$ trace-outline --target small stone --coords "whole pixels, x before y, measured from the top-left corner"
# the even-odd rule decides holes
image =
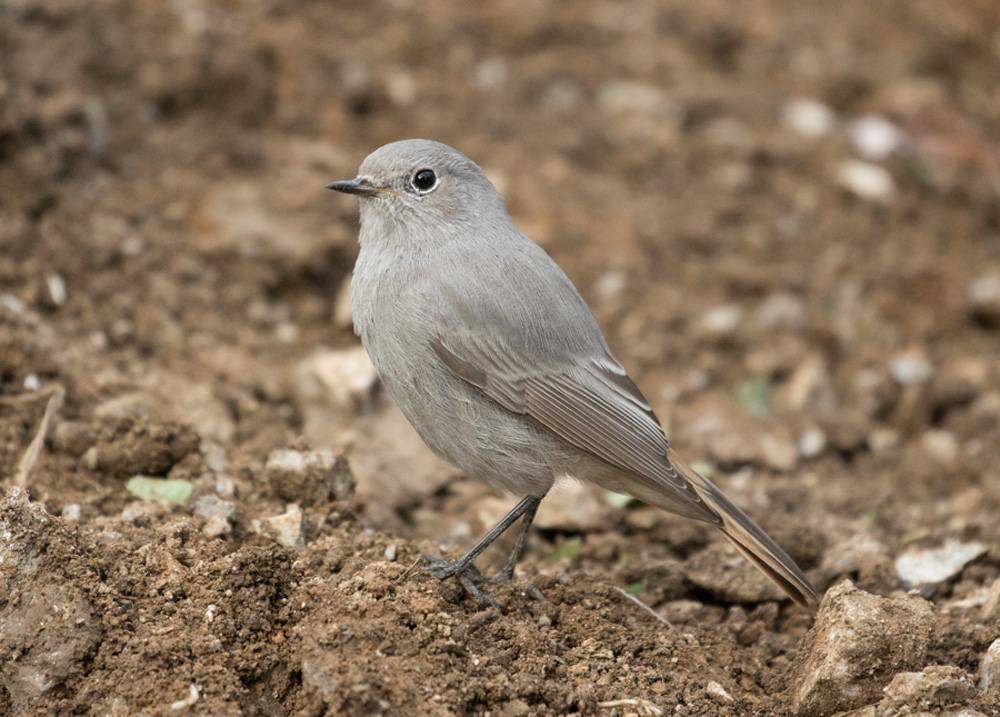
[[[300,507],[296,504],[290,504],[284,514],[260,520],[254,520],[251,525],[255,531],[286,547],[301,547],[305,546],[304,525],[304,516]]]
[[[502,714],[506,717],[523,717],[531,713],[531,707],[524,701],[520,699],[514,699],[507,702],[502,709]]]
[[[973,279],[968,286],[969,311],[973,319],[979,324],[985,328],[993,329],[1000,328],[1000,273],[991,273]]]
[[[365,349],[358,346],[353,348],[339,351],[323,350],[300,362],[296,370],[295,398],[303,417],[304,435],[315,436],[322,435],[325,442],[337,444],[354,435],[359,416],[374,406],[378,377]]]
[[[221,475],[217,476],[215,489],[217,494],[222,498],[226,500],[232,500],[236,495],[236,486],[234,481],[229,475]]]
[[[818,354],[813,354],[805,359],[797,366],[781,392],[781,400],[791,411],[816,415],[829,415],[835,410],[837,402],[832,380],[824,358]]]
[[[396,560],[397,554],[398,549],[395,543],[390,543],[386,548],[384,552],[385,558],[391,562]]]
[[[213,539],[228,534],[232,532],[232,525],[224,516],[215,514],[208,517],[202,528],[202,533],[209,539]]]
[[[921,444],[924,451],[933,459],[939,463],[947,465],[953,463],[957,456],[959,448],[958,442],[953,433],[940,429],[931,429],[924,432],[921,438]]]
[[[67,298],[66,283],[62,276],[58,274],[51,274],[46,277],[46,286],[48,290],[50,300],[56,307],[61,306],[66,302]]]
[[[552,494],[554,499],[550,501],[543,501],[533,524],[541,530],[574,533],[585,533],[597,530],[603,525],[607,525],[608,506],[601,496],[601,492],[586,484],[576,481],[565,481],[555,487]]]
[[[298,387],[300,395],[313,399],[323,400],[353,414],[367,403],[377,382],[377,375],[364,347],[359,346],[339,351],[321,351],[300,363],[298,369]]]
[[[598,278],[595,287],[597,295],[602,302],[611,302],[617,300],[622,294],[626,287],[627,279],[625,272],[619,269],[612,269],[601,274]]]
[[[919,672],[901,672],[894,677],[884,691],[885,699],[889,707],[902,706],[918,708],[922,711],[968,702],[977,693],[973,678],[958,667],[935,665],[927,667]],[[893,710],[894,715],[904,713]]]
[[[306,506],[333,500],[349,501],[353,496],[355,484],[354,477],[346,458],[329,450],[306,451],[282,449],[273,451],[269,456],[263,473],[274,495],[288,502],[300,502]]]
[[[207,444],[203,441],[201,447],[201,452],[206,465],[211,471],[218,473],[226,470],[228,463],[224,446],[213,444]]]
[[[798,329],[802,327],[804,322],[805,311],[802,299],[795,295],[787,293],[773,293],[758,308],[755,315],[755,321],[762,330],[771,330],[779,328]]]
[[[1000,578],[996,578],[992,583],[986,592],[986,596],[983,604],[981,614],[983,622],[990,622],[1000,619]]]
[[[477,87],[488,90],[496,90],[501,88],[506,83],[509,72],[506,61],[502,57],[494,56],[481,61],[475,68],[473,80]]]
[[[781,472],[788,472],[796,467],[798,460],[798,452],[794,441],[783,435],[769,433],[764,435],[760,439],[760,446],[761,456],[765,465]]]
[[[81,516],[81,508],[79,504],[74,503],[68,505],[63,508],[60,514],[65,521],[76,522],[80,520]]]
[[[836,116],[830,107],[818,101],[807,99],[796,99],[787,103],[783,109],[782,118],[784,124],[797,133],[807,138],[817,138],[829,134],[834,128],[836,124]]]
[[[127,523],[133,523],[137,525],[149,525],[156,519],[165,516],[170,510],[168,505],[165,501],[147,500],[137,500],[127,505],[121,512],[121,520]]]
[[[793,709],[801,717],[820,717],[870,704],[882,696],[882,687],[889,678],[901,671],[916,669],[924,664],[934,622],[934,614],[931,605],[919,597],[888,599],[863,592],[846,580],[828,591],[823,599],[814,623],[796,660],[797,686],[793,687]]]
[[[709,681],[706,687],[706,691],[707,695],[719,704],[726,705],[733,703],[735,701],[730,694],[725,690],[721,684],[716,681]]]
[[[891,362],[891,370],[893,378],[901,385],[905,386],[917,383],[924,383],[931,379],[934,373],[933,366],[923,351],[919,349],[911,349],[894,357]]]
[[[804,459],[811,459],[817,457],[825,450],[827,443],[826,434],[821,428],[813,426],[805,429],[799,439],[796,446],[800,457]]]
[[[918,587],[922,596],[929,598],[940,584],[958,576],[964,566],[987,552],[987,546],[978,542],[962,543],[951,538],[941,548],[932,550],[911,550],[897,557],[895,564],[897,573],[903,584],[904,589],[909,590],[914,587]]]
[[[991,691],[1000,693],[1000,639],[996,639],[988,648],[983,658],[980,669],[980,675],[979,688],[985,692]]]
[[[883,117],[875,115],[868,115],[852,123],[850,129],[850,137],[855,149],[863,159],[876,161],[883,160],[896,151],[904,144],[905,134],[895,124]]]
[[[218,515],[227,520],[234,518],[236,513],[236,507],[234,503],[223,499],[215,495],[206,495],[198,499],[196,506],[196,513],[201,516],[208,517]]]
[[[845,160],[838,166],[837,175],[838,184],[859,198],[871,201],[875,203],[887,203],[894,197],[896,190],[894,180],[887,170],[878,165],[856,160]]]
[[[708,309],[701,317],[698,324],[699,332],[706,338],[718,340],[731,336],[739,326],[743,317],[743,311],[741,307],[735,304],[729,304]]]

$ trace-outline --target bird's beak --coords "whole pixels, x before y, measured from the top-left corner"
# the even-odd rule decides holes
[[[338,181],[327,184],[326,188],[344,193],[365,196],[369,196],[388,191],[386,190],[374,187],[366,180],[359,177],[352,180]]]

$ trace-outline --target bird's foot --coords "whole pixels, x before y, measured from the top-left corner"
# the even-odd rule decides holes
[[[450,561],[434,556],[425,556],[424,570],[434,577],[441,579],[457,576],[469,595],[480,604],[491,606],[500,612],[504,612],[496,600],[476,584],[480,583],[509,584],[513,578],[513,570],[506,568],[496,575],[492,576],[484,576],[472,562],[462,559]],[[545,601],[544,595],[533,585],[528,585],[527,593],[540,601]]]

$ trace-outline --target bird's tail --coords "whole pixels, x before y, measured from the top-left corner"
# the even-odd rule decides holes
[[[681,459],[670,449],[667,457],[695,489],[708,506],[714,509],[722,519],[722,523],[718,526],[726,537],[758,568],[781,588],[798,604],[805,607],[818,602],[819,597],[807,578],[791,558],[760,528],[716,487]]]

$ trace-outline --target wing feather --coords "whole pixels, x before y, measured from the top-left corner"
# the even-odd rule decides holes
[[[433,350],[450,369],[508,410],[523,415],[539,426],[579,449],[623,472],[643,484],[648,492],[665,495],[662,503],[673,505],[676,512],[717,524],[721,523],[720,517],[671,463],[668,457],[669,445],[660,425],[645,399],[611,355],[597,359],[579,360],[560,367],[542,365],[533,371],[517,365],[517,357],[503,342],[490,338],[448,335],[447,339],[438,335],[431,343]]]

